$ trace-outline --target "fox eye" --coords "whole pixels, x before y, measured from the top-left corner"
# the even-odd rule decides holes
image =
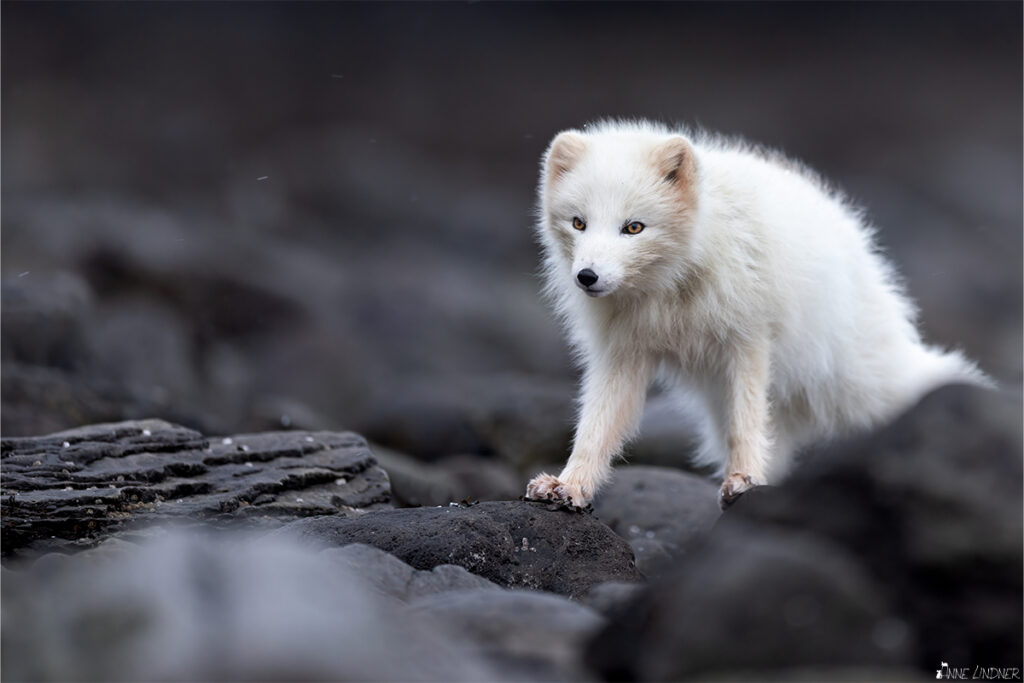
[[[626,234],[633,235],[639,234],[645,227],[645,225],[638,221],[634,221],[629,223],[623,227],[622,232]]]
[[[586,229],[586,224],[581,218],[577,217],[573,217],[572,222],[572,226],[577,230],[582,231]]]

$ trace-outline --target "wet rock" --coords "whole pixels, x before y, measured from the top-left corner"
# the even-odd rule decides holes
[[[312,543],[331,546],[364,543],[387,551],[417,569],[428,570],[442,564],[456,564],[501,586],[534,588],[572,596],[581,596],[595,584],[609,580],[640,581],[643,576],[637,571],[629,545],[591,515],[550,509],[548,505],[522,502],[487,502],[467,507],[414,508],[378,511],[350,519],[328,516],[296,520],[273,534],[300,538]]]
[[[879,589],[858,564],[857,558],[824,542],[791,534],[765,534],[749,531],[728,533],[717,530],[706,547],[692,553],[675,573],[650,586],[641,596],[618,611],[610,626],[589,644],[587,657],[606,680],[682,680],[724,671],[744,677],[801,666],[852,667],[866,665],[903,665],[908,659],[910,631],[890,614]]]
[[[604,619],[588,607],[553,594],[524,590],[460,590],[426,597],[412,603],[416,612],[425,613],[455,630],[482,655],[517,679],[552,681],[576,681],[589,679],[580,657],[581,645],[604,624]]]
[[[390,554],[371,546],[357,543],[338,548],[325,549],[322,554],[330,560],[346,567],[348,571],[359,576],[366,584],[374,587],[381,593],[405,602],[447,591],[473,589],[482,590],[487,589],[500,590],[499,586],[456,565],[439,565],[430,570],[417,570]]]
[[[705,477],[673,469],[649,466],[624,466],[615,468],[612,480],[600,491],[594,502],[595,513],[617,533],[633,545],[639,568],[650,578],[668,570],[672,559],[684,556],[692,546],[708,534],[720,515],[717,486]]]
[[[164,520],[227,522],[268,520],[288,521],[299,517],[386,506],[389,498],[387,475],[378,468],[362,437],[351,433],[315,432],[273,432],[209,439],[191,430],[156,419],[89,426],[41,437],[3,439],[0,443],[4,474],[0,504],[5,555],[35,541],[38,551],[68,543],[80,546],[119,530]]]
[[[3,580],[4,680],[254,680],[348,680],[471,681],[508,679],[425,611],[412,612],[378,594],[345,566],[280,540],[253,539],[225,534],[208,537],[174,534],[98,563],[81,554],[68,558],[63,566],[43,577],[31,571],[4,571]]]

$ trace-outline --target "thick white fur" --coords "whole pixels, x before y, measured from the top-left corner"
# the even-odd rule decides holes
[[[606,122],[557,135],[545,155],[540,182],[538,234],[543,248],[546,292],[564,323],[583,369],[580,412],[572,454],[559,476],[540,475],[529,484],[527,496],[587,502],[610,473],[612,459],[637,429],[649,385],[655,377],[687,387],[701,397],[710,419],[705,447],[698,457],[721,466],[723,506],[753,485],[775,481],[785,473],[796,450],[815,441],[870,427],[892,417],[933,387],[954,380],[988,385],[989,380],[964,356],[924,345],[915,326],[915,310],[890,266],[878,252],[863,216],[810,171],[776,154],[704,134],[696,135],[644,122]],[[576,278],[582,269],[591,269],[599,279],[586,292]],[[625,234],[621,229],[632,220],[646,225],[638,235]],[[586,223],[583,231],[573,228],[574,216]]]

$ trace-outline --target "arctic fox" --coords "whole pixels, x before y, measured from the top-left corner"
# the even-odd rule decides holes
[[[904,409],[932,387],[955,380],[989,386],[989,379],[962,355],[923,344],[915,323],[916,312],[889,264],[879,253],[863,215],[809,170],[774,153],[704,134],[693,135],[646,122],[607,121],[556,135],[545,154],[540,178],[538,235],[543,249],[546,292],[565,326],[583,370],[580,411],[572,453],[558,477],[543,473],[528,483],[527,496],[586,504],[610,473],[612,459],[637,429],[649,385],[656,378],[686,386],[704,402],[710,420],[700,459],[721,467],[720,503],[724,508],[751,487],[783,477],[796,450],[813,442],[879,424]]]

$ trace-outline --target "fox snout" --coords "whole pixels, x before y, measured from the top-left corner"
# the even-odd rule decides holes
[[[576,273],[575,280],[577,285],[589,296],[594,297],[600,297],[609,293],[614,288],[608,285],[612,284],[607,277],[603,279],[590,267],[580,269]]]
[[[591,268],[584,268],[579,271],[576,276],[577,281],[585,288],[590,287],[598,281],[599,277]]]

